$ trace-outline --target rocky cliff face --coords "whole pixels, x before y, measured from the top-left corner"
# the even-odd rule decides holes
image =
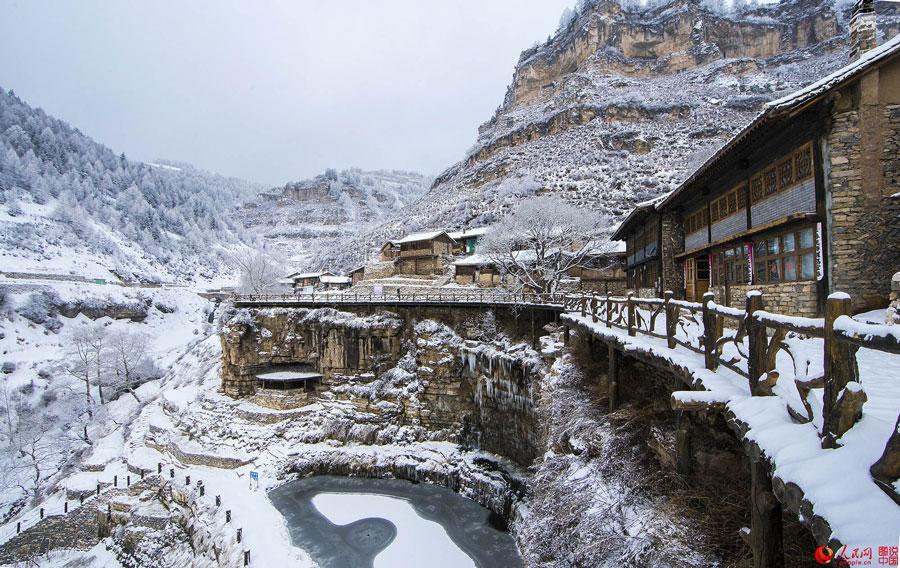
[[[626,9],[615,0],[596,1],[546,42],[522,53],[503,101],[493,117],[479,127],[477,140],[464,159],[438,176],[428,194],[392,221],[355,239],[346,249],[371,251],[385,239],[397,234],[428,227],[455,228],[491,224],[524,198],[548,192],[617,220],[636,204],[675,187],[684,177],[761,109],[763,104],[819,79],[847,62],[846,31],[852,3],[844,0],[784,0],[777,4],[729,13],[713,12],[698,0],[675,0],[653,9]],[[880,33],[883,38],[894,35],[900,26],[896,3],[878,3]],[[340,263],[347,253],[332,252],[330,257]]]
[[[295,411],[291,418],[298,424],[309,423],[309,441],[335,440],[372,444],[431,440],[450,441],[500,454],[526,465],[543,452],[543,434],[536,421],[534,410],[543,360],[525,344],[513,342],[501,329],[512,330],[513,315],[504,324],[490,310],[471,310],[466,314],[449,314],[444,310],[407,310],[360,315],[328,309],[245,309],[228,312],[221,339],[222,351],[221,383],[225,395],[248,398],[259,405]],[[320,372],[322,379],[313,392],[257,389],[256,374],[290,369]],[[315,401],[328,408],[327,418],[301,409]]]

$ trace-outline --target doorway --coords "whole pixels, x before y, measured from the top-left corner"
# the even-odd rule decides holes
[[[709,289],[710,267],[708,254],[703,256],[687,259],[684,266],[686,294],[687,300],[697,302],[701,300],[703,296]]]

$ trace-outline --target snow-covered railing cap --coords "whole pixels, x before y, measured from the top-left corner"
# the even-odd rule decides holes
[[[828,297],[829,300],[848,300],[851,298],[849,294],[839,291],[831,293]]]

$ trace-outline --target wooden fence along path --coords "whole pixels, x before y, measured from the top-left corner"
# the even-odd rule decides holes
[[[666,340],[669,349],[685,348],[704,356],[705,368],[713,371],[723,366],[748,379],[751,395],[756,396],[771,396],[779,375],[775,365],[778,353],[783,350],[797,363],[795,356],[786,340],[790,332],[802,337],[824,339],[823,374],[796,382],[807,415],[803,416],[788,407],[797,422],[811,422],[812,410],[807,397],[812,388],[824,388],[823,410],[824,424],[822,435],[823,447],[835,447],[836,441],[856,423],[866,398],[865,391],[846,387],[851,383],[860,384],[856,353],[860,347],[900,355],[900,330],[886,332],[887,325],[859,323],[851,318],[851,299],[845,294],[834,294],[827,299],[825,318],[792,317],[763,311],[764,296],[756,291],[748,294],[744,311],[716,304],[712,293],[705,293],[702,304],[676,300],[669,291],[664,298],[610,297],[583,297],[578,300],[578,309],[583,317],[590,316],[593,322],[627,330],[629,336],[645,335]]]

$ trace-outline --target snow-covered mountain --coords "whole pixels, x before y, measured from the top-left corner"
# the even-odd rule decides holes
[[[317,254],[320,249],[328,247],[388,220],[403,208],[414,202],[426,192],[432,180],[418,173],[393,170],[365,171],[354,169],[339,171],[330,168],[324,174],[265,192],[246,202],[241,208],[239,216],[246,230],[263,236],[267,244],[282,254],[295,268],[331,268],[318,263]]]
[[[354,263],[359,250],[373,251],[387,238],[423,228],[458,228],[491,224],[522,199],[537,194],[553,194],[616,219],[622,217],[636,203],[672,189],[690,171],[758,112],[763,104],[814,81],[846,63],[846,34],[852,3],[846,0],[789,0],[761,6],[732,2],[726,11],[712,8],[719,3],[696,0],[638,1],[582,0],[556,33],[544,43],[523,51],[503,101],[492,117],[478,128],[477,140],[465,157],[437,177],[428,194],[393,220],[334,250],[326,261],[341,267]],[[897,3],[879,2],[878,15],[881,36],[891,37],[900,29]]]
[[[143,282],[212,280],[230,271],[226,258],[229,250],[253,239],[233,219],[233,209],[247,197],[261,191],[263,187],[241,180],[220,176],[173,162],[147,163],[130,160],[95,141],[67,123],[25,103],[11,91],[0,90],[0,271]]]

